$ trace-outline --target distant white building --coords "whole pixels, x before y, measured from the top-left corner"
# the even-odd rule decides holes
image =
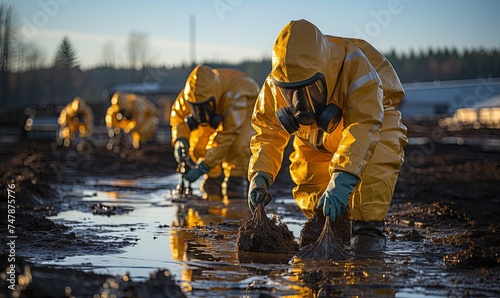
[[[405,92],[405,97],[399,107],[404,119],[409,120],[416,118],[434,117],[438,116],[445,117],[453,115],[459,108],[471,108],[482,103],[496,95],[500,94],[500,78],[477,78],[479,79],[428,82],[403,84]]]
[[[465,108],[460,108],[456,110],[453,116],[442,119],[439,123],[440,126],[447,129],[447,130],[454,131],[460,130],[464,128],[493,128],[500,129],[500,94],[492,97],[485,101],[476,104],[471,107]]]

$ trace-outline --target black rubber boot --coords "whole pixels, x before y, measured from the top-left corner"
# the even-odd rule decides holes
[[[202,191],[204,199],[205,198],[214,196],[217,197],[222,197],[222,184],[224,180],[224,176],[222,173],[221,175],[215,178],[206,177],[200,184],[200,188]]]
[[[360,221],[351,221],[351,239],[350,241],[352,250],[356,253],[361,253],[380,252],[386,250],[387,235],[386,237],[385,225],[384,221],[372,221],[368,222]]]
[[[246,177],[229,177],[224,180],[224,182],[222,185],[222,194],[230,199],[242,199],[247,197],[248,187],[248,183]]]

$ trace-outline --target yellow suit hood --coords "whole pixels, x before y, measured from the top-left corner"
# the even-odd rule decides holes
[[[310,78],[319,72],[325,76],[326,82],[336,82],[338,74],[340,71],[345,54],[340,48],[335,51],[331,50],[334,46],[324,34],[313,24],[305,20],[298,20],[290,22],[282,29],[277,38],[273,47],[272,60],[272,68],[271,75],[275,80],[286,83],[292,83],[304,81]],[[326,86],[329,93],[333,90],[333,86]],[[339,54],[333,57],[334,52]]]
[[[207,100],[211,97],[217,99],[220,97],[219,84],[219,76],[218,71],[213,69],[208,66],[204,65],[197,65],[193,70],[188,77],[186,81],[185,87],[183,91],[185,100],[192,103],[198,103],[203,102]]]
[[[230,169],[230,176],[241,177],[247,175],[248,161],[250,154],[249,141],[254,132],[250,124],[250,120],[255,102],[259,92],[259,86],[253,79],[240,70],[223,68],[213,69],[205,65],[196,66],[186,80],[185,88],[181,91],[172,105],[170,117],[171,133],[171,144],[174,145],[177,140],[181,138],[188,139],[190,146],[189,153],[193,161],[197,162],[201,159],[211,170],[208,175],[212,178],[220,176],[220,165],[226,164],[225,169]],[[216,113],[224,118],[217,128],[209,126],[201,126],[191,131],[187,124],[186,119],[193,112],[190,103],[201,103],[213,96],[215,100]]]

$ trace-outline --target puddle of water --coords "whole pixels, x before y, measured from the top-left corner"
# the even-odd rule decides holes
[[[190,297],[244,297],[257,296],[261,293],[282,297],[367,296],[374,297],[449,297],[464,292],[454,281],[455,275],[444,271],[442,255],[429,253],[425,243],[399,242],[388,242],[388,251],[372,259],[354,259],[340,262],[328,261],[315,261],[293,262],[289,256],[266,254],[238,255],[235,249],[238,226],[250,218],[246,200],[186,202],[172,201],[171,191],[179,181],[178,174],[164,177],[124,180],[103,179],[86,181],[82,187],[82,202],[94,202],[107,205],[132,207],[131,211],[118,215],[104,216],[81,211],[64,211],[52,218],[71,227],[76,234],[87,229],[100,229],[99,236],[111,239],[124,239],[134,244],[124,247],[122,253],[71,257],[60,260],[42,261],[43,264],[73,268],[114,275],[129,274],[134,280],[142,280],[158,269],[168,269],[186,294]],[[306,219],[286,211],[285,204],[295,204],[291,198],[277,196],[268,207],[281,216],[297,239]],[[194,183],[193,188],[197,194],[200,184]]]
[[[80,229],[102,227],[104,231],[100,235],[114,239],[118,237],[132,240],[136,243],[123,249],[123,253],[108,255],[93,255],[70,257],[50,263],[85,269],[91,269],[96,272],[117,275],[122,275],[129,272],[132,277],[142,279],[149,277],[149,273],[159,268],[166,267],[174,274],[180,274],[183,265],[166,256],[172,255],[169,233],[165,233],[160,226],[165,224],[166,219],[175,217],[175,208],[141,207],[135,206],[134,211],[127,214],[116,216],[93,215],[79,211],[71,211],[61,212],[54,220],[63,222],[71,227],[71,222],[75,221],[84,220],[84,222],[74,226],[74,231],[77,235]]]
[[[61,260],[45,261],[44,264],[68,267],[115,275],[129,274],[133,279],[140,280],[148,278],[149,274],[160,268],[166,268],[175,276],[186,292],[192,291],[193,287],[200,287],[207,290],[211,288],[246,288],[247,284],[241,284],[241,276],[245,278],[254,274],[239,265],[234,247],[238,224],[249,218],[245,200],[241,200],[235,204],[218,203],[189,207],[184,204],[173,203],[170,190],[174,189],[179,180],[177,175],[155,179],[119,180],[101,179],[85,183],[82,201],[99,203],[110,206],[127,206],[134,209],[130,212],[121,215],[103,216],[75,210],[61,212],[51,219],[69,225],[78,236],[78,231],[102,227],[103,231],[100,235],[111,239],[122,238],[135,240],[135,244],[124,248],[122,253],[109,255],[93,255],[70,257]],[[220,247],[210,247],[210,233],[232,239],[232,245],[220,245]],[[229,223],[234,222],[233,228],[226,231],[222,230],[216,232],[212,229],[204,229],[199,227],[213,227],[222,222]],[[207,240],[200,243],[198,235],[208,233]],[[195,183],[192,186],[196,194],[199,184]],[[114,187],[114,190],[100,191],[103,188]],[[203,280],[202,284],[197,283],[198,278]]]

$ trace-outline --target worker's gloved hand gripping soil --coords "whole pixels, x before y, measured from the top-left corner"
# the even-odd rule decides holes
[[[258,204],[262,202],[264,206],[270,203],[272,197],[268,193],[268,189],[272,184],[271,179],[267,174],[259,172],[252,178],[249,185],[248,198],[248,205],[253,214]]]
[[[298,249],[298,245],[295,240],[293,234],[276,214],[271,219],[267,217],[264,207],[272,200],[272,196],[267,192],[270,185],[270,179],[266,174],[258,173],[250,182],[248,200],[249,207],[253,214],[253,217],[239,228],[236,246],[238,251],[266,252],[275,253],[295,253]]]
[[[241,226],[238,232],[237,247],[238,251],[243,251],[285,253],[295,253],[298,249],[298,245],[295,240],[293,234],[276,214],[271,220],[266,215],[264,207],[272,200],[272,196],[268,192],[271,180],[266,174],[258,173],[250,182],[248,200],[249,207],[253,214],[252,218]],[[340,223],[346,220],[344,214],[348,216],[347,208],[339,208],[331,213],[323,211],[326,207],[327,211],[331,211],[326,205],[331,206],[330,198],[325,197],[320,206],[325,208],[317,209],[315,217],[308,221],[301,234],[314,235],[311,239],[302,239],[301,249],[296,256],[305,259],[331,259],[340,260],[350,258],[350,254],[332,228],[331,222]],[[357,179],[348,185],[356,185]],[[333,187],[329,188],[330,192],[336,187],[332,182]],[[320,224],[324,228],[320,231],[318,228]],[[303,232],[310,229],[312,233],[308,232]],[[346,184],[342,183],[342,187]],[[337,186],[341,185],[339,182]]]

